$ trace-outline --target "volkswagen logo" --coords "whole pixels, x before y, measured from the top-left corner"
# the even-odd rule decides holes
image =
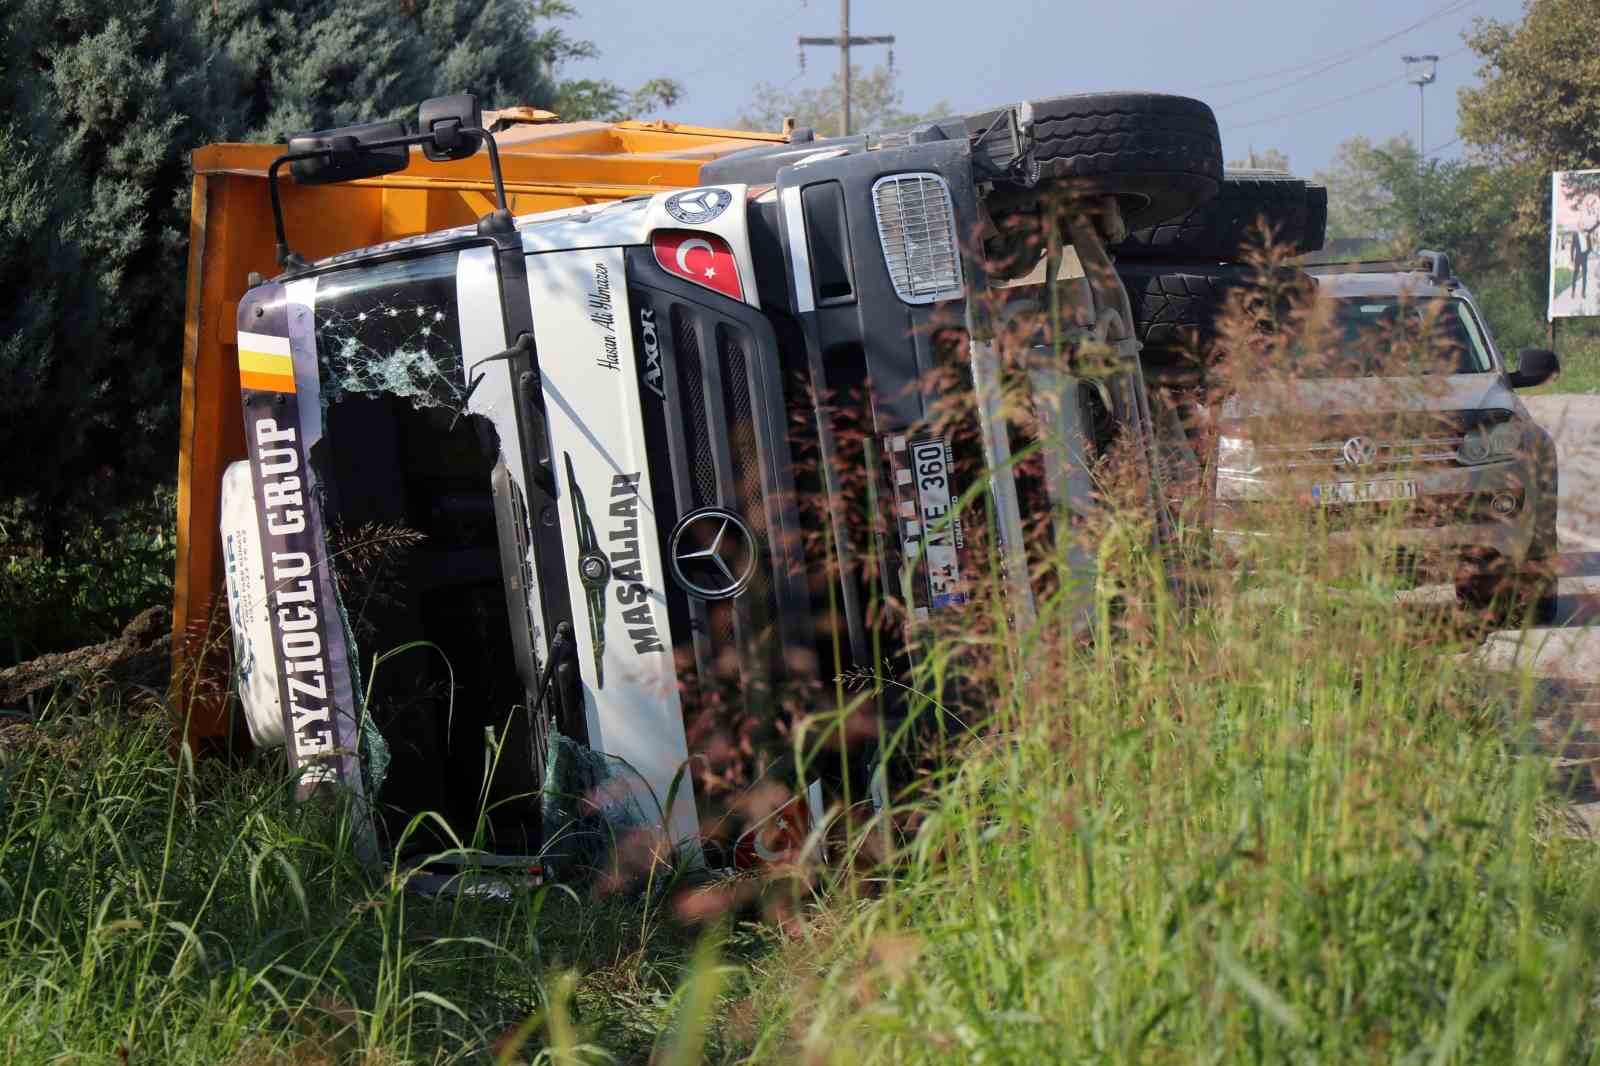
[[[1377,457],[1378,448],[1375,443],[1363,437],[1357,436],[1347,440],[1342,447],[1342,454],[1345,462],[1351,465],[1360,466],[1372,463]]]
[[[669,563],[674,580],[688,593],[705,600],[721,600],[735,597],[746,588],[754,572],[757,552],[754,534],[743,520],[731,512],[717,508],[705,508],[691,513],[680,520],[672,532],[669,544]]]
[[[665,203],[666,210],[677,221],[690,225],[699,225],[710,222],[721,215],[732,201],[732,196],[727,190],[718,188],[703,188],[676,193],[668,197]]]

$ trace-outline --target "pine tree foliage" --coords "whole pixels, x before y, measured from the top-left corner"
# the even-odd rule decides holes
[[[0,175],[0,282],[9,296],[0,307],[0,549],[19,540],[57,542],[73,520],[148,492],[175,473],[189,210],[189,152],[218,140],[276,140],[294,132],[413,114],[419,100],[469,90],[487,107],[517,104],[591,106],[608,114],[660,98],[601,82],[557,82],[562,63],[594,54],[592,45],[565,35],[559,22],[574,11],[562,0],[0,0],[0,133],[9,151]]]
[[[552,21],[572,14],[570,7],[555,0],[533,4],[511,0],[189,0],[201,36],[216,47],[243,108],[241,138],[279,141],[291,133],[409,115],[423,98],[460,92],[474,92],[486,107],[522,104],[549,106],[559,93],[551,73],[563,63],[592,55],[592,45],[568,38]]]
[[[225,129],[226,102],[209,75],[203,46],[176,15],[173,0],[8,0],[4,10],[0,99],[13,152],[0,183],[0,277],[15,296],[0,311],[0,474],[10,518],[30,513],[53,525],[75,504],[110,502],[170,471],[175,437],[187,217],[187,147],[213,139]]]

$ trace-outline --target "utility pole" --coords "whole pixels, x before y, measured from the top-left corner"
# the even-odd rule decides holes
[[[840,52],[840,65],[842,81],[841,122],[841,135],[848,136],[851,131],[851,68],[850,49],[855,46],[876,45],[891,45],[890,60],[891,67],[893,60],[892,46],[895,41],[894,35],[862,36],[852,36],[850,30],[850,0],[840,0],[841,15],[839,36],[833,37],[799,37],[798,42],[802,49],[802,60],[804,55],[803,48],[807,46],[817,46],[838,47]]]
[[[1419,168],[1424,167],[1426,162],[1425,121],[1425,88],[1436,80],[1436,72],[1439,55],[1408,55],[1401,57],[1407,68],[1407,81],[1418,86],[1419,92],[1419,136],[1418,140]]]

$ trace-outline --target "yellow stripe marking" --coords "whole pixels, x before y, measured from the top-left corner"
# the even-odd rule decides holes
[[[239,352],[239,364],[241,371],[247,370],[256,373],[293,375],[293,366],[292,357],[286,354],[264,352],[241,348]]]
[[[288,353],[266,352],[241,347],[239,353],[240,382],[243,389],[293,393],[297,391],[294,377],[292,357]]]

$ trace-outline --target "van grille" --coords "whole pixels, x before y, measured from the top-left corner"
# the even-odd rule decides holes
[[[1454,464],[1457,460],[1457,451],[1464,438],[1459,435],[1442,435],[1393,440],[1378,440],[1371,442],[1376,449],[1374,460],[1360,465],[1361,470],[1374,472],[1431,464]],[[1274,470],[1288,470],[1312,467],[1347,467],[1353,465],[1344,456],[1344,446],[1352,437],[1347,437],[1310,444],[1269,446],[1263,447],[1260,452],[1263,463]]]

